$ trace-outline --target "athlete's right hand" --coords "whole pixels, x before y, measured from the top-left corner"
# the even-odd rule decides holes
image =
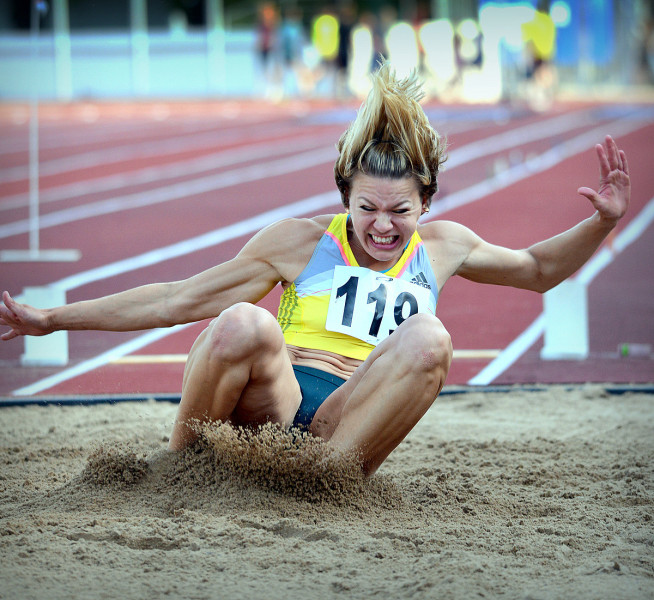
[[[9,327],[9,331],[0,336],[0,339],[7,341],[20,336],[30,335],[33,336],[42,336],[51,333],[52,329],[49,327],[47,317],[45,311],[26,305],[17,303],[6,290],[2,297],[3,303],[0,303],[0,324]]]

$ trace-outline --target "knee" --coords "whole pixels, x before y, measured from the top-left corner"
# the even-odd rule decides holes
[[[452,358],[452,345],[450,335],[439,319],[431,315],[425,314],[417,314],[405,321],[397,331],[401,335],[397,347],[398,359],[404,362],[407,368],[425,374],[429,374],[444,370],[448,372]]]
[[[278,350],[283,342],[281,331],[274,317],[266,310],[248,303],[238,303],[223,311],[220,316],[213,320],[209,326],[207,340],[210,346],[209,350],[213,358],[228,362],[240,361],[251,355],[269,350]]]

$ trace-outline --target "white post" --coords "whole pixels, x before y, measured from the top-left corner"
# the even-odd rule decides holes
[[[24,337],[25,345],[25,351],[21,358],[21,365],[26,366],[65,366],[68,362],[68,333],[64,331],[58,331],[48,335],[39,337],[29,336]],[[51,287],[26,287],[17,301],[39,308],[50,308],[66,304],[66,294],[64,290]]]
[[[60,100],[69,101],[73,97],[72,88],[71,42],[70,40],[68,0],[54,0],[53,7],[54,44],[55,58],[55,80],[57,95]]]
[[[431,5],[432,19],[449,19],[449,4],[448,0],[432,0]]]
[[[30,109],[28,152],[29,161],[28,170],[29,192],[29,254],[35,257],[38,255],[40,244],[39,199],[39,132],[38,101],[36,94],[31,98]]]
[[[39,250],[39,233],[39,144],[38,89],[35,85],[30,104],[30,111],[28,149],[29,213],[29,255],[36,256]],[[38,61],[38,52],[40,21],[41,13],[38,1],[33,1],[31,8],[31,45],[32,63],[35,68]]]
[[[133,90],[136,95],[144,95],[148,93],[150,88],[149,81],[149,45],[147,15],[147,4],[146,0],[130,0],[131,42],[132,76]]]
[[[45,261],[53,262],[76,261],[80,258],[81,254],[79,250],[40,250],[39,194],[39,122],[38,111],[39,103],[38,84],[35,80],[30,104],[29,143],[29,250],[5,250],[0,253],[0,262],[22,262]],[[42,0],[31,0],[31,52],[32,63],[35,73],[38,66],[39,57],[38,52],[40,21],[41,15],[47,11],[47,4]]]
[[[544,314],[545,320],[544,343],[540,356],[544,360],[582,360],[587,358],[589,352],[588,329],[587,288],[585,284],[575,280],[567,280],[544,294]]]
[[[223,4],[222,0],[205,0],[205,6],[207,17],[207,48],[208,88],[210,92],[216,92],[221,93],[224,89],[225,77],[225,35],[223,9]]]

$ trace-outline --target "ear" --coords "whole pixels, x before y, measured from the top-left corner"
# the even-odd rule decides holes
[[[342,203],[347,213],[351,212],[350,211],[349,190],[350,189],[348,189],[343,192],[342,193]]]

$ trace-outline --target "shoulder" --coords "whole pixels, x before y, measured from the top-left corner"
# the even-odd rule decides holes
[[[439,220],[419,225],[417,230],[421,238],[428,247],[432,245],[446,245],[459,246],[463,245],[472,247],[477,243],[478,237],[474,232],[465,226],[455,222],[443,220]]]
[[[266,227],[256,234],[240,252],[243,257],[255,258],[269,263],[274,266],[286,281],[292,281],[299,274],[309,261],[316,245],[333,219],[334,215],[321,215],[316,217],[306,218],[289,218],[278,221]]]
[[[482,240],[468,228],[461,224],[450,221],[438,221],[427,223],[418,227],[418,232],[424,244],[440,289],[451,276],[459,272],[460,268],[469,258]]]
[[[276,246],[281,247],[289,246],[294,248],[297,252],[297,243],[307,243],[313,240],[317,243],[323,234],[329,226],[335,215],[321,215],[308,218],[289,218],[278,221],[265,228],[258,234],[270,239]]]

